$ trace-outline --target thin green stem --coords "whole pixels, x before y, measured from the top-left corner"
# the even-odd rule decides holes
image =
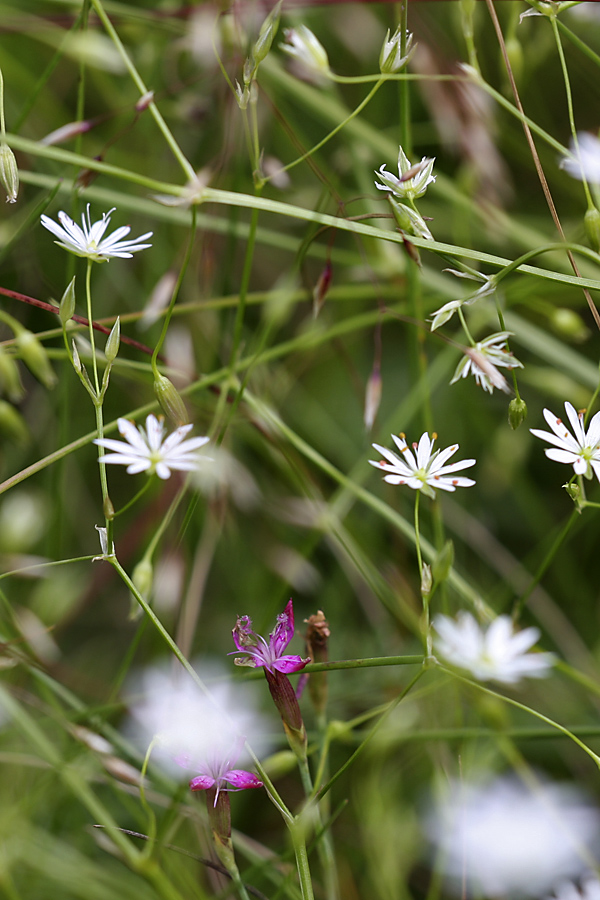
[[[576,154],[579,156],[579,144],[575,122],[572,93],[570,83],[566,61],[558,28],[556,17],[550,17],[551,25],[556,44],[561,66],[564,81],[567,100],[569,123],[574,146]],[[581,178],[586,198],[588,209],[593,208],[594,205],[585,174],[583,165],[580,170]]]
[[[535,574],[524,593],[516,600],[513,610],[512,617],[514,622],[517,622],[529,597],[541,579],[553,560],[557,552],[580,515],[578,510],[574,509],[567,521],[552,544],[548,552],[542,561]]]
[[[105,29],[113,42],[141,96],[146,96],[149,92],[106,13],[100,0],[90,0]],[[195,177],[195,171],[183,153],[155,104],[152,100],[147,106],[165,140],[189,181],[193,181]]]

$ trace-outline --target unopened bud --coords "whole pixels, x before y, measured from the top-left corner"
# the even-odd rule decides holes
[[[72,344],[72,355],[73,365],[77,373],[82,374],[83,368],[79,355],[75,341],[73,339]]]
[[[589,331],[580,315],[575,310],[568,308],[556,308],[551,311],[550,320],[551,324],[554,330],[563,337],[573,341],[582,341],[589,337]]]
[[[136,112],[140,113],[146,110],[154,100],[154,91],[148,91],[136,102],[135,106]]]
[[[189,419],[183,399],[170,380],[159,373],[154,382],[154,391],[162,409],[169,417],[177,427],[188,423]]]
[[[431,568],[433,578],[436,584],[440,583],[446,580],[452,568],[454,560],[454,546],[452,540],[447,540],[442,548],[437,552],[435,557],[432,562]]]
[[[249,87],[246,84],[243,89],[236,80],[235,89],[235,93],[239,108],[244,111],[247,108],[250,97]]]
[[[59,309],[59,315],[63,328],[67,323],[73,316],[76,302],[75,291],[75,276],[74,276],[65,291],[61,299]]]
[[[0,400],[0,432],[14,442],[22,446],[28,444],[30,437],[30,433],[24,419],[17,409],[5,400]]]
[[[12,203],[16,202],[19,188],[19,176],[16,158],[12,150],[5,142],[0,142],[0,180],[7,193],[6,202]]]
[[[107,521],[113,521],[115,514],[114,506],[110,498],[111,497],[107,495],[104,500],[103,505],[103,512],[105,517]]]
[[[584,227],[589,242],[591,246],[596,252],[600,252],[600,212],[596,207],[592,206],[586,212],[584,218]]]
[[[252,81],[256,72],[256,66],[254,61],[252,57],[248,57],[245,61],[243,69],[243,80],[245,86],[249,85]]]
[[[284,29],[285,44],[280,44],[281,49],[300,62],[308,71],[314,75],[322,77],[329,74],[329,64],[327,52],[310,29],[302,24],[295,28]]]
[[[144,600],[148,602],[153,583],[154,575],[154,569],[150,559],[144,557],[135,567],[132,574],[132,581],[137,590]],[[134,621],[140,618],[143,613],[143,609],[135,595],[131,594],[130,612],[128,617],[130,621]]]
[[[523,49],[521,44],[515,36],[513,36],[506,39],[505,45],[507,54],[514,77],[517,82],[519,81],[523,71]]]
[[[310,616],[306,621],[308,627],[305,636],[307,652],[313,662],[326,662],[328,658],[328,642],[330,635],[329,623],[320,609],[316,614]],[[318,715],[324,713],[327,703],[327,672],[315,672],[310,674],[308,682],[309,696]]]
[[[118,354],[120,343],[120,319],[118,316],[111,330],[105,346],[105,355],[108,362],[111,363],[115,360]]]
[[[30,331],[26,329],[22,329],[16,336],[16,342],[23,360],[36,378],[44,384],[47,388],[51,388],[55,386],[57,379],[53,370],[46,352],[43,346],[36,336]]]
[[[527,404],[519,397],[515,397],[509,402],[508,419],[510,427],[515,430],[523,423],[527,415]]]
[[[402,56],[401,42],[402,44],[402,31],[400,25],[390,40],[390,30],[388,29],[386,36],[380,55],[379,62],[381,72],[385,74],[397,73],[406,66],[413,51],[412,49],[413,36],[411,33],[407,33],[405,44],[405,52]]]
[[[379,408],[382,392],[382,381],[379,366],[375,365],[370,375],[366,386],[364,416],[364,423],[367,431],[371,431]]]
[[[569,482],[561,486],[566,490],[566,491],[569,496],[578,508],[581,497],[581,492],[579,484],[575,482]]]
[[[271,47],[274,38],[278,30],[282,0],[277,4],[271,11],[263,23],[257,40],[252,50],[252,56],[254,60],[255,70],[267,55]]]
[[[328,260],[316,283],[313,293],[313,315],[316,318],[323,306],[330,286],[332,275],[332,269],[331,262]]]
[[[7,394],[12,403],[18,402],[22,399],[24,392],[20,379],[18,367],[13,356],[9,354],[0,347],[0,391]]]
[[[433,580],[431,566],[426,563],[422,563],[421,580],[421,593],[423,597],[428,597],[431,593],[433,585]]]
[[[91,127],[91,121],[82,120],[71,122],[53,131],[41,139],[39,143],[46,146],[50,146],[62,143],[89,131]]]

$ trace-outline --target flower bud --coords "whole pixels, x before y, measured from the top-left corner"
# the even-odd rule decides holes
[[[119,350],[120,342],[120,319],[118,316],[110,333],[105,346],[105,355],[109,364],[113,362],[116,358]]]
[[[307,620],[306,644],[307,652],[313,662],[328,662],[328,642],[330,635],[329,625],[322,611],[320,610],[315,614],[310,616]],[[327,703],[327,672],[314,672],[309,676],[308,687],[311,700],[317,714],[324,714]]]
[[[0,347],[0,391],[7,394],[12,403],[17,403],[22,399],[24,392],[20,379],[18,367],[13,356],[9,354]]]
[[[21,329],[16,337],[16,342],[23,360],[37,379],[44,384],[47,388],[51,388],[55,386],[57,379],[51,365],[45,349],[42,344],[32,332],[26,329]]]
[[[520,398],[515,397],[509,402],[508,418],[509,424],[512,429],[515,430],[523,423],[527,415],[527,404]]]
[[[174,423],[178,427],[188,423],[189,419],[183,399],[170,380],[159,373],[154,382],[154,391],[162,409]]]
[[[103,505],[103,511],[106,521],[111,521],[115,518],[115,513],[114,506],[109,496],[107,495],[104,500]]]
[[[82,374],[83,368],[79,355],[75,341],[73,339],[72,344],[72,355],[73,365],[75,369],[78,374]]]
[[[388,199],[391,205],[395,220],[399,228],[402,232],[429,240],[433,240],[433,236],[421,215],[416,211],[402,203],[398,202],[392,195],[388,195]]]
[[[75,276],[74,276],[65,291],[61,299],[59,309],[59,315],[63,328],[67,323],[73,316],[76,302],[75,293]]]
[[[454,560],[454,546],[452,540],[447,540],[442,548],[437,552],[435,557],[432,562],[432,572],[433,578],[436,584],[440,583],[446,580],[452,568]]]
[[[143,94],[137,102],[136,101],[135,108],[136,112],[140,113],[145,111],[150,105],[154,100],[154,91],[150,90]]]
[[[594,205],[586,211],[584,218],[584,226],[587,238],[591,246],[596,252],[600,252],[600,212]]]
[[[5,400],[0,400],[0,432],[10,440],[22,446],[26,445],[29,441],[30,437],[30,433],[24,419],[17,409]]]
[[[16,202],[19,188],[19,176],[17,164],[15,156],[12,150],[5,142],[0,142],[0,180],[7,193],[6,202],[12,203]]]
[[[153,583],[154,575],[154,568],[150,559],[144,557],[135,567],[132,574],[132,582],[144,600],[148,602]],[[130,621],[134,621],[140,618],[143,614],[143,610],[135,596],[131,594],[130,612],[128,617]]]
[[[367,431],[371,431],[379,408],[382,392],[382,381],[379,366],[375,365],[369,377],[366,388],[364,414],[364,423]]]
[[[579,484],[575,482],[569,482],[561,486],[565,489],[565,490],[580,512],[579,504],[581,497],[581,492]]]
[[[589,337],[589,331],[580,315],[575,310],[568,308],[554,308],[551,313],[550,318],[550,322],[555,332],[566,339],[574,341],[582,341]]]
[[[328,260],[316,283],[313,293],[313,316],[316,318],[323,306],[331,282],[332,274],[332,269],[331,262]]]
[[[252,55],[254,62],[254,70],[266,58],[278,29],[279,23],[282,0],[280,0],[271,11],[263,23],[257,40],[252,50]]]
[[[523,70],[523,49],[519,40],[514,36],[513,36],[506,39],[506,51],[515,80],[519,83]]]
[[[426,563],[422,563],[421,580],[421,593],[423,597],[427,598],[431,593],[433,585],[433,580],[431,566]]]

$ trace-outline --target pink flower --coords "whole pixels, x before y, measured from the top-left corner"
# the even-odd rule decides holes
[[[200,769],[200,773],[191,779],[189,786],[192,791],[206,790],[214,792],[214,805],[216,805],[220,791],[236,791],[263,787],[263,783],[252,773],[246,770],[232,768],[239,756],[243,748],[243,739],[241,739],[228,755],[220,754],[215,754],[212,759],[205,759],[199,765],[198,761],[194,761],[194,767]],[[185,757],[181,757],[176,760],[183,768],[190,768],[190,761]]]
[[[244,655],[235,659],[236,665],[256,667],[263,667],[272,674],[276,671],[287,674],[299,671],[311,660],[295,655],[288,655],[283,652],[288,646],[294,635],[294,617],[292,600],[290,599],[283,613],[277,617],[277,624],[274,630],[269,636],[269,642],[252,630],[252,620],[247,616],[238,617],[236,625],[232,632],[235,645]]]

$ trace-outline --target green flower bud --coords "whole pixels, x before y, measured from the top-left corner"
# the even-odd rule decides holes
[[[584,341],[589,335],[589,331],[580,315],[575,310],[568,308],[557,308],[552,311],[550,321],[553,328],[560,336],[575,341]]]
[[[509,402],[508,418],[509,424],[512,429],[515,430],[523,423],[527,415],[527,404],[520,398],[515,397]]]
[[[7,193],[6,202],[12,203],[16,202],[19,188],[19,175],[15,155],[5,142],[0,142],[0,181],[4,187]]]
[[[148,602],[153,583],[154,572],[154,568],[150,559],[144,557],[135,567],[132,574],[132,582],[144,600]],[[131,602],[129,616],[129,621],[135,621],[141,617],[143,610],[135,596],[131,593]]]
[[[584,226],[588,240],[591,246],[596,252],[600,252],[600,212],[597,208],[592,206],[586,212],[584,218]]]
[[[578,508],[581,497],[581,492],[579,484],[575,482],[569,482],[561,486],[566,490],[566,491],[569,496]],[[580,513],[582,511],[579,509]]]
[[[277,4],[271,11],[263,23],[257,40],[253,48],[252,53],[255,71],[262,60],[267,56],[274,38],[278,30],[282,0]]]
[[[21,329],[16,337],[16,342],[23,360],[36,378],[44,384],[47,388],[51,388],[55,386],[57,379],[53,370],[46,352],[42,344],[32,332],[26,329]]]
[[[73,316],[75,309],[76,300],[75,295],[75,276],[73,278],[67,287],[61,299],[59,309],[59,315],[63,328]]]
[[[440,583],[446,580],[452,568],[454,560],[454,548],[452,540],[447,540],[442,548],[437,553],[432,563],[432,570],[433,578],[436,583]]]
[[[23,446],[29,442],[30,437],[30,433],[24,419],[18,411],[11,404],[4,400],[0,400],[0,433],[5,435],[16,444]]]
[[[506,40],[506,48],[507,54],[515,80],[519,81],[523,71],[523,52],[522,45],[514,35]]]
[[[431,566],[423,562],[421,576],[421,593],[423,597],[427,597],[430,595],[433,585],[432,571]]]
[[[159,374],[154,382],[154,392],[163,410],[178,427],[188,423],[189,419],[183,399],[170,380],[163,375]]]
[[[0,391],[7,394],[12,403],[16,403],[20,401],[25,393],[21,383],[18,367],[13,356],[9,354],[0,347]]]
[[[118,316],[110,333],[105,346],[105,355],[109,364],[113,362],[117,356],[120,344],[120,319]]]

